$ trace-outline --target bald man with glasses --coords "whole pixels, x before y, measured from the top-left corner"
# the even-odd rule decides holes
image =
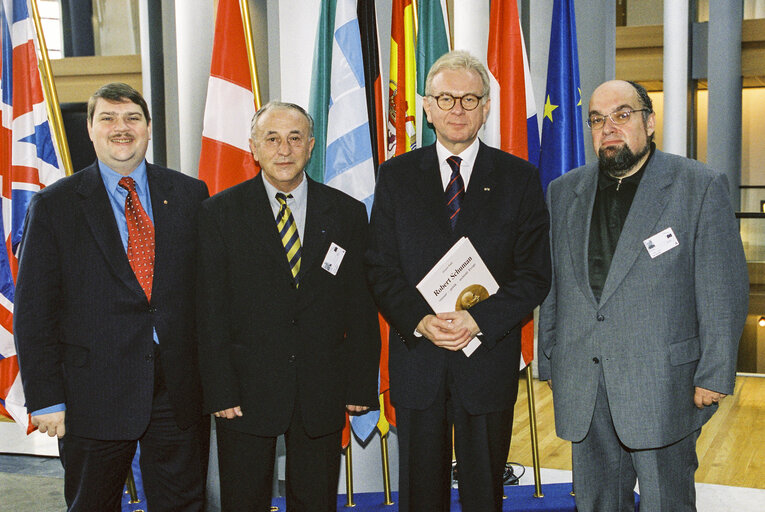
[[[591,96],[588,121],[598,161],[567,173],[550,184],[548,191],[554,283],[539,312],[539,376],[552,383],[557,435],[572,442],[573,472],[578,511],[634,511],[633,488],[639,483],[641,512],[670,511],[695,511],[694,473],[698,465],[695,447],[701,428],[717,409],[718,402],[733,392],[738,345],[747,312],[748,274],[737,223],[731,207],[726,176],[698,162],[659,151],[653,143],[655,119],[650,98],[643,87],[633,82],[611,81],[600,85]]]
[[[437,143],[390,160],[380,167],[371,220],[371,243],[367,255],[368,275],[377,303],[391,325],[389,366],[392,399],[396,408],[400,458],[399,511],[449,511],[452,432],[459,469],[459,489],[462,511],[485,512],[502,510],[503,472],[509,447],[518,382],[521,322],[546,296],[550,280],[548,218],[537,170],[530,163],[483,144],[476,136],[490,109],[488,74],[481,62],[465,52],[450,52],[435,62],[427,77],[424,110],[436,133]],[[469,309],[435,315],[415,286],[460,237],[468,237],[498,283],[499,291]],[[470,343],[479,347],[469,356],[462,350]]]

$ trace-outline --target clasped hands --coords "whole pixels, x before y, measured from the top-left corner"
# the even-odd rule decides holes
[[[453,351],[458,351],[464,348],[480,331],[479,327],[469,312],[465,310],[452,312],[426,315],[418,324],[416,330],[438,347]]]

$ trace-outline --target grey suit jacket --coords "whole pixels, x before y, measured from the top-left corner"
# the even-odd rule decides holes
[[[698,410],[693,403],[694,386],[729,394],[733,392],[738,345],[748,305],[748,274],[738,227],[731,208],[726,177],[700,163],[656,150],[646,169],[622,231],[599,303],[593,297],[588,276],[588,240],[598,173],[597,162],[574,170],[554,181],[548,189],[554,284],[540,311],[539,366],[541,379],[552,378],[557,435],[578,442],[586,435],[591,421],[601,368],[617,435],[629,448],[637,449],[665,446],[700,428],[716,410],[716,406]],[[643,241],[670,227],[679,241],[679,245],[651,259]]]

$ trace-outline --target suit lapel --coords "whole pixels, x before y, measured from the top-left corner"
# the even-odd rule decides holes
[[[300,276],[301,279],[321,263],[322,250],[325,245],[328,229],[333,222],[333,205],[323,189],[314,181],[307,177],[308,184],[306,216],[302,249],[302,256]]]
[[[481,210],[489,203],[488,199],[495,182],[494,175],[495,169],[488,155],[485,145],[479,141],[479,149],[474,164],[467,190],[457,222],[456,231],[463,234],[466,230],[465,227],[472,225]]]
[[[174,239],[174,234],[180,232],[176,228],[176,224],[180,219],[176,213],[179,199],[176,195],[172,181],[155,166],[147,163],[147,175],[152,206],[152,211],[155,233],[155,255],[154,272],[152,290],[160,289],[163,285],[162,278],[173,265],[176,243]]]
[[[266,255],[274,260],[277,266],[281,267],[286,274],[292,275],[279,234],[276,221],[263,180],[261,173],[249,180],[247,188],[240,198],[244,199],[237,209],[242,212],[241,218],[245,222],[244,231],[251,237],[254,247],[262,248]]]
[[[423,149],[423,155],[420,161],[420,167],[412,179],[415,184],[415,191],[417,199],[420,203],[424,216],[423,220],[432,219],[436,226],[437,230],[451,237],[451,229],[446,208],[444,187],[441,178],[439,163],[435,143]]]
[[[589,269],[588,250],[590,226],[595,195],[597,190],[597,179],[598,173],[597,164],[588,167],[580,180],[573,189],[574,198],[568,206],[567,225],[569,248],[576,278],[582,292],[590,301],[597,308],[597,304],[589,281]]]
[[[129,288],[137,294],[146,297],[130,265],[120,237],[118,228],[110,202],[98,168],[99,164],[95,163],[82,171],[82,178],[76,191],[82,196],[82,201],[79,205],[96,242],[102,251],[107,262],[112,268],[115,275]]]
[[[645,250],[643,240],[654,234],[651,230],[656,224],[666,205],[669,196],[661,190],[671,185],[674,179],[674,170],[669,168],[664,161],[664,154],[656,150],[649,163],[642,178],[618,241],[601,297],[601,305],[605,303],[618,287],[634,263],[640,252]]]

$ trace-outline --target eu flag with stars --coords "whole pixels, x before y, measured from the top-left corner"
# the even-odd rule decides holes
[[[574,0],[555,0],[553,7],[546,90],[543,118],[539,167],[542,184],[545,193],[549,183],[566,172],[585,164],[584,141],[584,130],[575,20]]]

